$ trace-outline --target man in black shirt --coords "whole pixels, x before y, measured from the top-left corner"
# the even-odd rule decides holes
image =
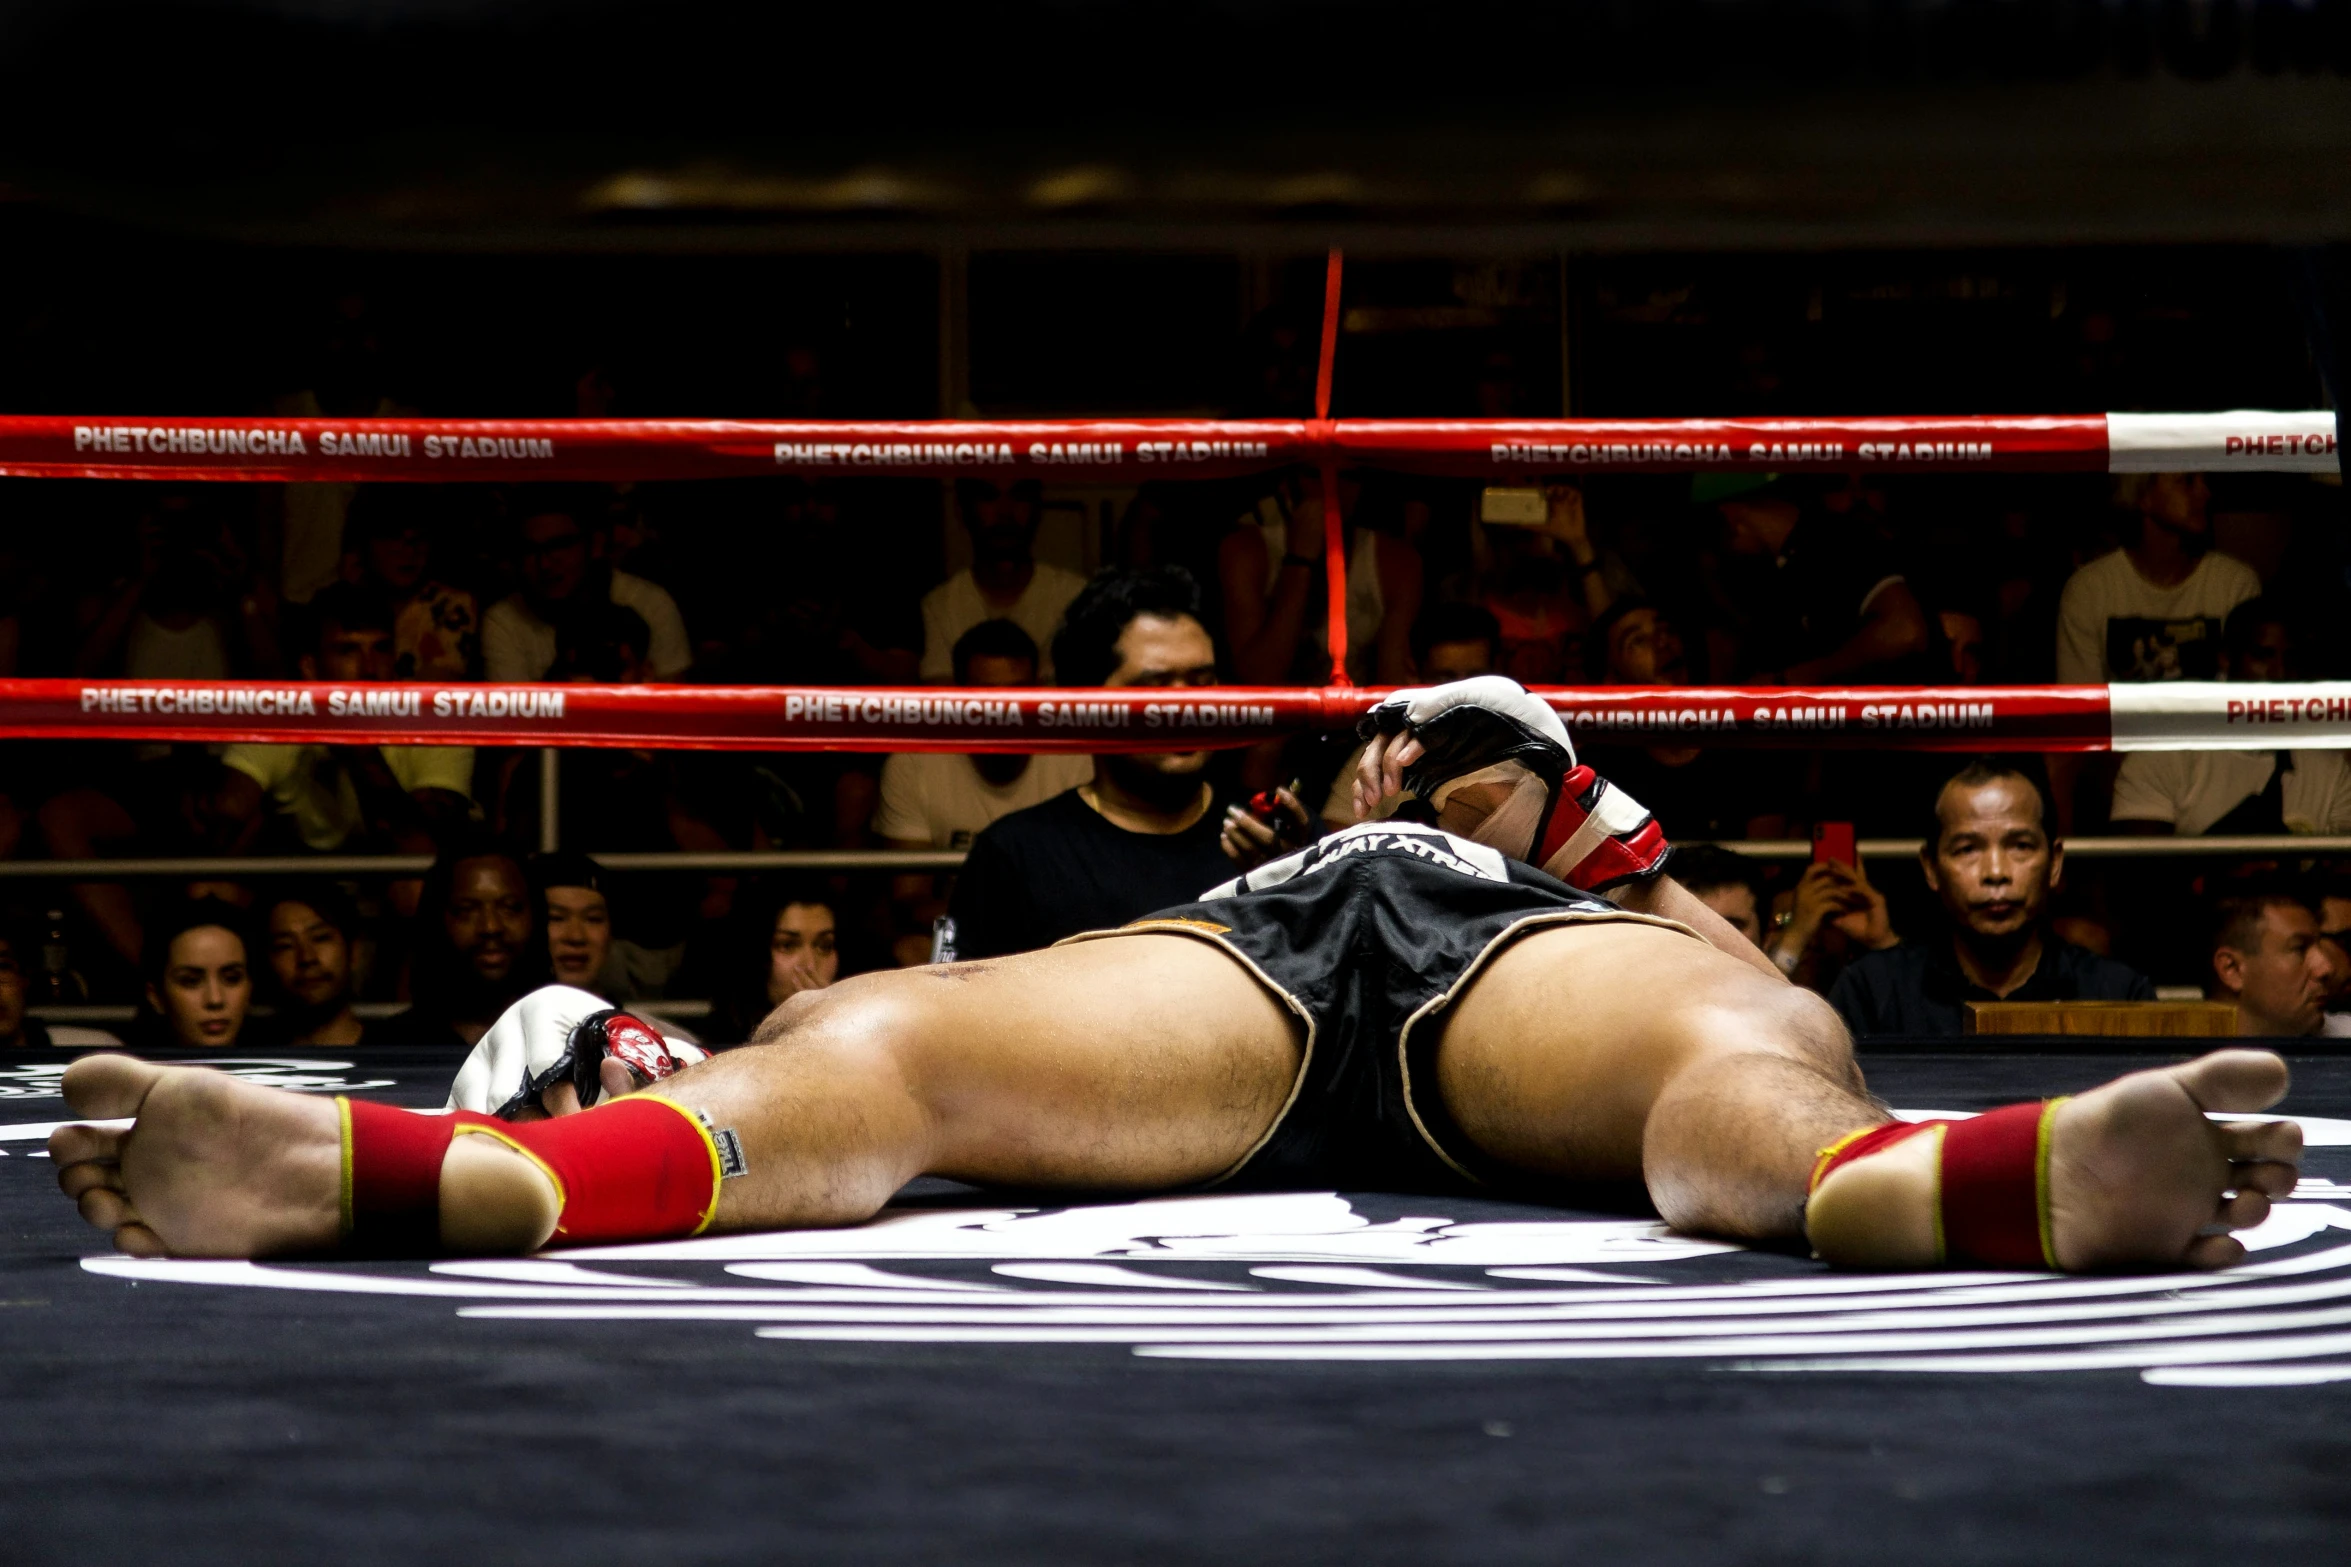
[[[1210,752],[1100,755],[1090,782],[994,822],[975,838],[950,903],[954,957],[968,959],[1040,948],[1081,931],[1118,926],[1159,909],[1191,901],[1233,872],[1219,841],[1223,817],[1206,773]],[[1074,685],[1188,687],[1216,684],[1215,645],[1198,617],[1198,587],[1181,567],[1102,572],[1071,604],[1053,650],[1062,683]]]
[[[2135,970],[2066,942],[2043,929],[2044,905],[2062,873],[2064,849],[2047,833],[2044,795],[2036,781],[2006,763],[1988,759],[1971,763],[1946,783],[1936,798],[1934,834],[1921,848],[1922,871],[1942,905],[1949,931],[1938,939],[1903,944],[1862,957],[1845,970],[1830,990],[1829,1001],[1856,1035],[1959,1035],[1965,1001],[2153,1000],[2151,982]]]

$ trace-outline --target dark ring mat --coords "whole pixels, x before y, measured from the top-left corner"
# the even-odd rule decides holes
[[[12,1563],[420,1561],[1544,1564],[1601,1559],[1695,1563],[2336,1562],[2351,1521],[2351,1381],[2263,1388],[2151,1385],[2137,1371],[1756,1373],[1718,1359],[1253,1361],[1159,1358],[1120,1344],[824,1342],[756,1337],[751,1322],[461,1318],[451,1299],[136,1282],[82,1268],[105,1247],[59,1196],[36,1141],[0,1141],[1,1557]],[[1873,1047],[1865,1061],[1874,1087],[1900,1106],[1965,1109],[2083,1087],[2157,1059],[2147,1042],[2031,1048]],[[455,1063],[448,1056],[372,1051],[325,1058],[394,1103],[438,1104]],[[1490,1223],[1600,1217],[1497,1203],[1350,1194],[1372,1222],[1420,1215]],[[0,1123],[56,1120],[55,1059],[0,1061]],[[2351,1061],[2299,1054],[2289,1110],[2351,1118]],[[1743,1253],[1709,1260],[1715,1279],[1771,1278],[1817,1271],[1801,1257]],[[1073,1289],[992,1275],[985,1261],[878,1265],[996,1288]],[[1185,1276],[1294,1290],[1227,1260],[1183,1265]],[[1014,1204],[931,1181],[907,1195],[924,1206]],[[2304,1176],[2351,1180],[2351,1148],[2318,1149]],[[423,1279],[423,1264],[331,1263],[302,1266]],[[754,1284],[702,1265],[697,1281]]]

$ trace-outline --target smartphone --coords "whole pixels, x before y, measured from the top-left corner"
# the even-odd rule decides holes
[[[1833,861],[1851,868],[1859,867],[1855,823],[1830,821],[1815,824],[1811,859],[1815,862]]]
[[[1280,805],[1276,790],[1259,791],[1250,798],[1247,807],[1250,814],[1273,831],[1279,844],[1291,848],[1302,846],[1310,840],[1308,829]],[[1293,797],[1302,797],[1303,783],[1302,779],[1294,779],[1286,786]]]
[[[1548,519],[1548,501],[1540,488],[1489,486],[1482,491],[1479,518],[1484,524],[1540,528]]]

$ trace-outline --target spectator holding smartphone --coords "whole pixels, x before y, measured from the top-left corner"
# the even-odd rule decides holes
[[[1927,940],[1902,942],[1858,959],[1839,976],[1827,997],[1856,1035],[1956,1036],[1961,1033],[1967,1001],[2147,1000],[2155,994],[2144,974],[2058,938],[2045,927],[2048,901],[2063,873],[2063,847],[2049,831],[2045,797],[2040,783],[2008,762],[1987,758],[1970,763],[1946,782],[1936,796],[1931,835],[1921,847],[1921,871],[1944,911],[1945,929]]]

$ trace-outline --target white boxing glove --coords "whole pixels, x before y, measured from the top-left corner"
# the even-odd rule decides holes
[[[1406,792],[1442,816],[1454,796],[1474,784],[1500,784],[1497,803],[1465,835],[1542,869],[1575,887],[1596,891],[1662,874],[1671,849],[1649,811],[1576,760],[1571,739],[1550,705],[1507,677],[1486,674],[1438,686],[1397,691],[1371,711],[1359,725],[1363,736],[1411,734],[1425,752],[1401,773]]]
[[[532,992],[511,1005],[482,1037],[457,1073],[446,1109],[486,1113],[512,1120],[541,1109],[543,1091],[560,1081],[573,1082],[584,1110],[603,1097],[601,1067],[606,1058],[622,1061],[640,1085],[665,1078],[709,1056],[702,1048],[665,1036],[656,1026],[581,989],[552,984]]]

